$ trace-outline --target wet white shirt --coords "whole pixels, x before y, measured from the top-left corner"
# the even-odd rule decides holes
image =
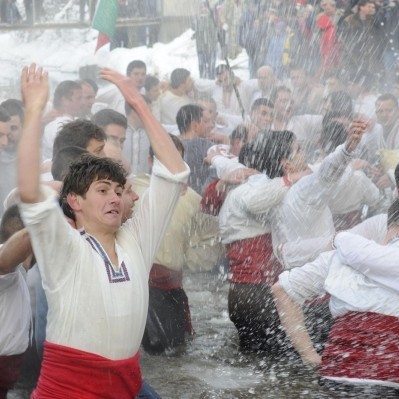
[[[173,176],[159,161],[155,160],[150,188],[143,199],[135,217],[127,221],[119,230],[116,237],[116,248],[119,264],[119,270],[106,263],[101,255],[101,247],[92,246],[81,234],[67,223],[59,206],[55,195],[43,187],[43,192],[46,196],[45,201],[35,204],[20,204],[21,214],[31,236],[32,244],[40,270],[49,307],[46,337],[49,342],[96,354],[114,360],[126,359],[136,354],[139,349],[146,321],[148,304],[148,277],[157,249],[180,195],[183,183],[187,181],[189,170]]]
[[[7,356],[21,354],[27,350],[29,343],[29,333],[32,314],[31,315],[30,296],[26,280],[26,271],[21,264],[15,271],[16,272],[0,275],[0,322],[1,326],[0,331],[0,356]]]

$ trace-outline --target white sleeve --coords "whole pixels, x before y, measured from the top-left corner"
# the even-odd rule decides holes
[[[248,183],[248,190],[241,196],[240,201],[249,212],[255,215],[265,213],[281,202],[288,190],[288,188],[284,183],[282,178],[278,178],[270,179],[265,176],[261,175],[255,177],[256,180],[250,179]]]
[[[387,232],[387,214],[381,214],[367,219],[361,223],[355,226],[347,232],[359,235],[368,239],[374,240],[375,242],[382,243],[384,239]]]
[[[228,173],[238,169],[246,167],[237,161],[237,159],[229,158],[222,155],[218,155],[212,158],[212,165],[216,170],[218,178],[221,178]]]
[[[399,255],[399,247],[395,245],[381,245],[358,235],[345,232],[338,233],[333,241],[340,261],[365,275],[372,280],[392,289],[399,291],[399,269],[398,265]]]
[[[331,241],[332,236],[328,237],[323,237],[299,240],[282,244],[277,248],[277,256],[286,271],[295,267],[299,267],[314,260],[320,253],[324,252]]]
[[[324,288],[324,283],[328,273],[330,261],[334,253],[333,251],[323,253],[316,259],[313,262],[305,264],[304,266],[292,269],[292,270],[283,272],[279,277],[279,282],[289,297],[298,304],[302,305],[307,300],[323,295],[325,292]]]
[[[181,173],[173,174],[162,164],[155,158],[149,187],[145,192],[140,203],[140,207],[137,211],[137,215],[127,221],[118,232],[118,238],[123,244],[128,249],[132,239],[135,237],[141,250],[148,274],[151,268],[160,244],[173,214],[182,190],[183,186],[187,181],[190,171],[189,167],[186,165],[187,169]]]

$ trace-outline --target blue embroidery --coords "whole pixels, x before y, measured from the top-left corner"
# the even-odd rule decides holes
[[[112,283],[118,283],[122,282],[131,281],[126,267],[123,260],[118,271],[115,270],[108,256],[99,242],[93,237],[87,233],[82,229],[80,232],[82,236],[85,236],[86,240],[97,253],[103,258],[105,267],[109,282]]]

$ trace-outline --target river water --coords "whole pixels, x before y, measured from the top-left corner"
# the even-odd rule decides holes
[[[219,275],[210,273],[198,274],[185,273],[184,284],[189,300],[193,325],[196,333],[188,342],[184,351],[177,354],[170,354],[158,356],[151,356],[142,351],[141,360],[143,377],[159,394],[164,399],[292,399],[354,398],[384,398],[386,396],[357,394],[336,394],[325,390],[319,386],[316,374],[297,360],[277,360],[258,355],[249,355],[241,353],[238,347],[238,337],[234,326],[229,320],[227,306],[228,282]],[[8,399],[28,399],[37,377],[37,364],[32,360],[25,368],[17,387],[8,395]]]

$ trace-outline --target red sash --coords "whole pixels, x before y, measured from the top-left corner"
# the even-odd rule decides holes
[[[320,374],[324,377],[338,377],[385,381],[399,383],[399,318],[368,312],[361,313],[355,312],[350,312],[341,317],[337,318],[330,332],[326,348],[323,353]]]
[[[149,283],[150,287],[155,287],[164,290],[169,290],[173,289],[182,288],[183,275],[182,271],[176,271],[169,269],[164,266],[157,264],[153,264],[150,272]]]
[[[204,213],[216,216],[218,216],[228,191],[217,191],[216,186],[220,179],[216,179],[205,188],[201,201],[201,211]]]
[[[236,241],[226,246],[227,255],[229,262],[231,274],[230,282],[235,283],[245,283],[258,284],[264,281],[267,286],[272,286],[277,280],[278,275],[283,271],[282,266],[274,256],[273,253],[271,233],[265,235],[247,239]]]
[[[40,376],[36,389],[32,392],[31,399],[135,399],[141,388],[142,380],[138,359],[139,353],[128,359],[113,361],[97,355],[63,346],[44,342],[44,352]]]

